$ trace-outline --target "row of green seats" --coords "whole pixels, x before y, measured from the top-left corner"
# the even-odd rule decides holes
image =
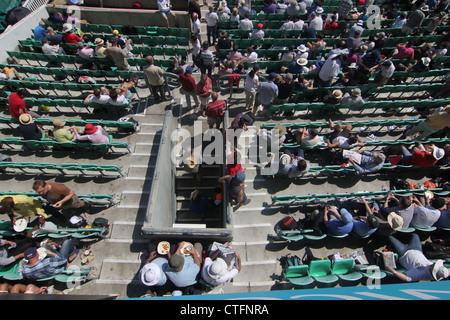
[[[110,135],[110,142],[102,144],[92,144],[88,142],[79,141],[67,142],[57,142],[53,139],[31,140],[25,140],[21,138],[13,137],[4,138],[0,138],[0,144],[1,148],[5,149],[5,147],[12,149],[16,149],[18,146],[27,150],[45,150],[50,148],[55,149],[66,150],[68,149],[96,151],[105,152],[118,152],[117,149],[126,149],[127,154],[131,152],[129,144],[125,142],[115,141],[111,141],[112,137]]]
[[[79,199],[87,201],[92,204],[98,206],[110,206],[114,205],[115,201],[115,194],[77,194]],[[15,195],[24,195],[38,199],[44,203],[48,202],[43,198],[36,192],[26,192],[4,191],[0,191],[0,196]]]
[[[78,172],[84,176],[89,175],[114,176],[106,173],[108,172],[115,173],[114,177],[123,176],[122,169],[121,167],[113,165],[83,164],[69,163],[58,164],[52,163],[21,162],[7,162],[3,161],[5,162],[0,162],[0,169],[18,169],[25,173],[58,174],[67,175],[74,171]]]

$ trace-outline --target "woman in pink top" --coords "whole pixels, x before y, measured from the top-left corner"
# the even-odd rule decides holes
[[[84,134],[80,135],[80,133],[76,127],[73,127],[76,132],[77,132],[76,136],[76,140],[79,141],[89,141],[93,144],[96,144],[109,143],[109,139],[108,135],[103,134],[103,131],[101,126],[95,126],[89,123],[85,125],[85,127]]]

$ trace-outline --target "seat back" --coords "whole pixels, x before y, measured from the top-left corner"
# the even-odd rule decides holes
[[[298,266],[289,266],[286,271],[286,277],[287,279],[292,278],[296,278],[308,276],[308,266],[306,265],[302,265]]]
[[[327,259],[325,260],[314,260],[310,262],[309,267],[309,274],[312,276],[320,277],[321,276],[325,276],[331,273],[331,260]]]
[[[355,263],[354,259],[340,259],[334,261],[332,267],[332,273],[337,275],[341,275],[346,274],[352,271]]]

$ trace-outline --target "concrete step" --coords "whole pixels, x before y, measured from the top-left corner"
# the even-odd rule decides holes
[[[233,226],[234,240],[239,242],[250,241],[259,241],[266,240],[268,234],[273,232],[273,226],[269,223],[261,223],[255,222],[251,224],[242,224],[238,225],[234,224]]]

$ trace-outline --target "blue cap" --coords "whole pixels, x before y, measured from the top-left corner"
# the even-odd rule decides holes
[[[193,72],[194,68],[190,66],[187,66],[186,68],[186,72],[189,73]]]
[[[277,78],[278,75],[274,72],[271,72],[269,75],[268,79],[271,80],[269,79],[273,79]]]
[[[241,183],[245,181],[245,173],[243,171],[239,171],[235,174],[234,178],[235,182]]]

